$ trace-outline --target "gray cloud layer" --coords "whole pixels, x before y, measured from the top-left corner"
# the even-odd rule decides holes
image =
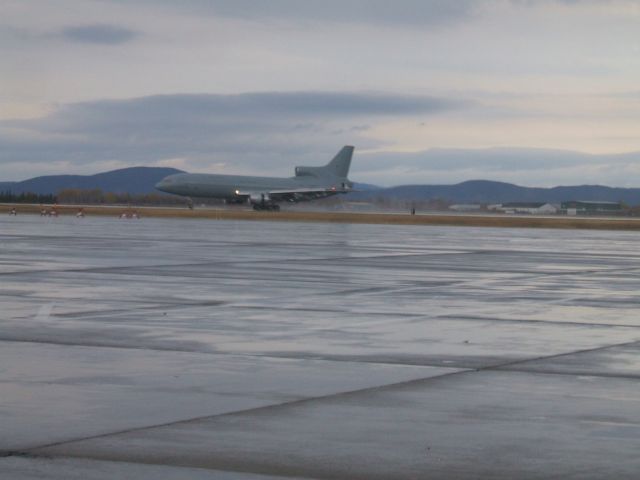
[[[280,0],[184,0],[180,2],[165,0],[161,2],[166,6],[184,11],[234,18],[262,21],[288,21],[346,23],[382,25],[397,25],[423,27],[428,26],[446,26],[470,19],[495,5],[506,4],[523,7],[534,7],[546,4],[558,4],[570,7],[598,4],[631,3],[636,0],[393,0],[328,0],[320,1]],[[158,5],[158,0],[139,0],[139,2],[154,5]],[[123,4],[126,0],[112,0]]]
[[[436,25],[447,24],[468,18],[472,15],[478,4],[478,0],[396,0],[392,2],[387,0],[328,0],[320,1],[280,0],[271,0],[267,2],[262,0],[191,0],[181,3],[177,8],[193,10],[223,16],[254,20],[290,20],[322,22],[390,24]],[[168,2],[173,7],[176,2]]]
[[[365,156],[358,166],[366,175],[367,182],[385,184],[385,179],[393,178],[395,184],[451,184],[474,179],[499,180],[528,186],[549,187],[561,185],[594,184],[614,186],[637,187],[636,179],[640,173],[640,152],[595,155],[572,151],[526,148],[491,148],[487,149],[434,149],[413,153],[385,152],[375,153]]]
[[[130,165],[152,163],[162,159],[179,157],[188,159],[187,168],[205,169],[213,163],[222,162],[229,164],[242,160],[244,167],[266,172],[282,167],[291,167],[294,157],[316,159],[318,154],[328,155],[345,143],[357,143],[361,146],[377,146],[376,142],[363,137],[369,127],[367,122],[396,116],[415,115],[430,115],[465,107],[465,102],[434,97],[362,93],[299,92],[295,93],[257,93],[233,95],[164,95],[131,99],[87,102],[63,106],[42,119],[0,121],[0,140],[4,147],[0,153],[0,163],[31,162],[65,162],[83,169],[89,164],[99,169],[100,162],[115,161]]]
[[[119,26],[102,24],[88,25],[71,26],[62,30],[60,36],[66,40],[80,43],[103,44],[113,45],[125,43],[134,39],[138,34],[133,31]]]
[[[29,172],[32,165],[35,174],[62,173],[92,173],[123,166],[164,164],[192,170],[279,175],[289,175],[293,165],[323,163],[343,144],[356,144],[359,152],[352,171],[354,180],[385,185],[408,183],[452,183],[475,178],[487,178],[537,186],[579,183],[598,183],[630,186],[629,182],[640,173],[636,154],[616,155],[592,155],[554,150],[527,149],[431,150],[414,153],[385,152],[379,153],[359,153],[368,149],[385,147],[367,135],[370,127],[388,119],[434,115],[468,107],[466,102],[423,96],[389,95],[365,93],[298,92],[294,93],[258,93],[235,95],[170,95],[80,103],[63,106],[42,119],[0,121],[0,164],[5,172]],[[28,175],[0,178],[0,180],[20,179]]]
[[[202,122],[209,123],[224,123],[237,120],[252,121],[284,122],[298,118],[326,118],[331,119],[371,115],[378,116],[410,115],[425,113],[434,113],[461,108],[467,105],[465,101],[436,98],[427,96],[362,93],[319,92],[269,92],[228,95],[198,94],[159,95],[123,100],[109,100],[80,103],[64,106],[44,119],[8,122],[4,124],[16,126],[30,126],[38,129],[71,130],[119,125],[123,122],[127,123],[140,122],[139,126],[151,125],[162,126],[170,122],[180,125]]]

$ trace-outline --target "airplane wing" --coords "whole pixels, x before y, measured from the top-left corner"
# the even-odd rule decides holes
[[[325,197],[340,193],[347,193],[350,189],[343,189],[335,187],[328,188],[324,187],[303,187],[305,188],[282,189],[275,189],[263,191],[255,190],[236,190],[236,195],[248,197],[254,200],[258,200],[264,197],[264,200],[297,202],[298,201]]]

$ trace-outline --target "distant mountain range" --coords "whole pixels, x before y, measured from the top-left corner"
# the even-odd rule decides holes
[[[84,190],[99,189],[105,192],[138,194],[159,193],[153,186],[163,178],[183,171],[172,168],[150,167],[131,167],[88,176],[78,175],[61,175],[36,177],[28,180],[17,182],[0,182],[0,192],[10,191],[15,194],[23,193],[50,194],[55,194],[64,189],[80,189]]]
[[[379,197],[383,197],[393,200],[419,200],[439,199],[453,203],[476,204],[487,204],[513,202],[543,202],[558,203],[569,200],[621,201],[631,205],[640,205],[640,188],[617,188],[594,185],[572,186],[562,186],[550,188],[538,188],[522,187],[508,183],[483,180],[472,180],[453,185],[406,185],[387,188],[361,183],[354,184],[358,191],[348,194],[350,200],[369,200]],[[70,175],[42,176],[19,182],[0,182],[0,192],[10,191],[16,194],[27,192],[39,194],[54,194],[65,189],[99,189],[105,192],[140,194],[157,192],[153,186],[164,177],[182,171],[172,168],[150,167],[132,167],[88,176]]]
[[[472,180],[453,185],[406,185],[375,190],[356,192],[350,195],[353,199],[364,200],[382,196],[390,199],[401,200],[419,200],[438,199],[454,203],[469,204],[494,204],[512,202],[540,202],[559,203],[563,201],[576,200],[620,201],[632,205],[640,205],[640,188],[618,188],[595,185],[571,186],[561,186],[550,188],[539,188],[523,187],[508,183],[484,180]]]

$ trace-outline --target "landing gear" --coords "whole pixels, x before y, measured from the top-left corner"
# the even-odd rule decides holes
[[[262,193],[260,194],[253,194],[249,196],[248,201],[252,204],[254,211],[279,211],[280,209],[279,205],[272,201],[268,193]]]
[[[256,211],[273,211],[275,212],[280,211],[280,206],[276,204],[270,203],[255,203],[257,204],[253,204],[253,209]]]

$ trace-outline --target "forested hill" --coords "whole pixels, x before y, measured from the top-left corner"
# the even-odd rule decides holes
[[[38,194],[56,194],[60,191],[68,189],[89,190],[99,189],[105,192],[139,194],[158,193],[154,187],[163,177],[182,172],[174,168],[152,167],[132,167],[91,175],[61,175],[36,177],[28,180],[17,182],[0,182],[0,191],[4,192],[9,191],[15,194],[28,192]]]

